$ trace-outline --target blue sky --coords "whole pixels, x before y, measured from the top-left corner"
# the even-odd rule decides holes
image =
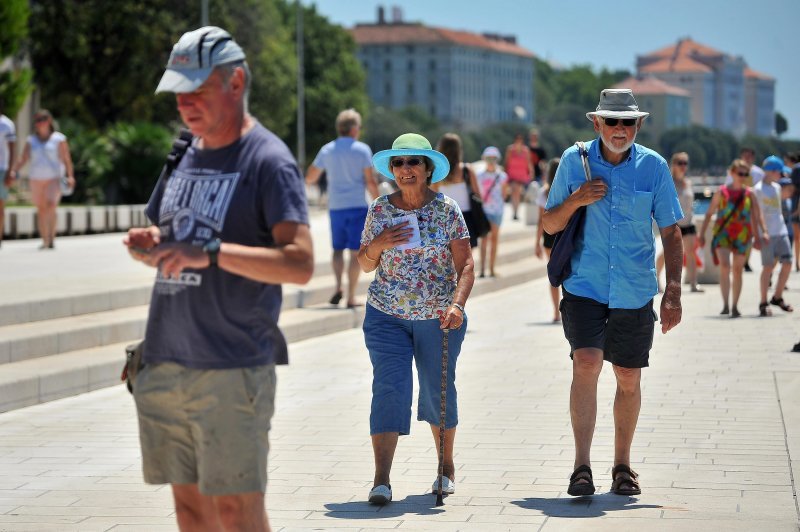
[[[306,5],[315,4],[318,11],[334,22],[350,27],[359,22],[374,22],[377,18],[377,5],[384,5],[388,15],[392,4],[402,6],[405,21],[420,21],[430,25],[477,32],[488,32],[517,35],[518,43],[543,58],[566,66],[588,63],[595,67],[624,68],[635,72],[635,57],[675,43],[679,38],[688,36],[696,41],[730,54],[742,56],[751,68],[776,79],[776,109],[790,122],[786,138],[800,138],[800,0],[616,0],[612,1],[566,0],[398,0],[382,2],[374,0],[301,0]]]

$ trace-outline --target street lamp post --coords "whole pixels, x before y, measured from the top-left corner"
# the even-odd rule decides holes
[[[297,22],[297,26],[296,30],[297,36],[296,40],[298,72],[297,73],[297,158],[301,171],[305,172],[305,160],[306,156],[305,149],[305,120],[304,97],[304,63],[303,32],[303,12],[300,0],[296,0]]]

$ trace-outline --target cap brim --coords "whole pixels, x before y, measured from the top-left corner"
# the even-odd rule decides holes
[[[166,69],[154,93],[168,92],[179,93],[189,93],[195,91],[207,80],[214,68],[205,68],[203,69],[180,70]]]
[[[449,162],[445,156],[439,152],[434,150],[416,149],[393,149],[377,152],[373,157],[373,165],[378,171],[383,176],[394,181],[395,179],[389,164],[392,157],[418,155],[427,157],[432,160],[435,167],[432,176],[431,183],[435,183],[444,179],[448,174],[450,170]]]
[[[605,118],[619,118],[623,119],[628,118],[641,118],[649,116],[650,113],[639,111],[610,111],[604,110],[602,111],[597,111],[586,113],[587,119],[592,120],[594,116]]]

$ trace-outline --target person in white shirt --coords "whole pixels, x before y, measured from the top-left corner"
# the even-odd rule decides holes
[[[771,154],[764,162],[765,178],[754,186],[753,190],[760,207],[769,238],[762,238],[761,253],[763,267],[760,280],[761,298],[759,306],[759,316],[771,316],[770,304],[777,306],[787,312],[792,312],[793,308],[783,300],[782,295],[791,270],[792,254],[787,228],[783,216],[781,203],[782,199],[780,186],[778,182],[785,167],[780,157]],[[773,296],[768,302],[767,300],[769,285],[774,267],[777,261],[781,262],[781,267]]]
[[[0,244],[1,246],[4,233],[4,212],[5,202],[8,198],[9,190],[13,180],[13,174],[11,171],[15,162],[16,144],[16,132],[14,123],[7,116],[3,114],[3,102],[0,100]]]

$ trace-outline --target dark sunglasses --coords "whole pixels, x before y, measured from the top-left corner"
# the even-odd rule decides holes
[[[749,173],[747,172],[737,172],[736,176],[737,174],[740,177],[748,177],[749,175]]]
[[[607,126],[614,127],[618,125],[621,120],[623,126],[628,127],[633,127],[636,123],[637,119],[633,118],[620,119],[616,118],[603,118],[604,122]]]
[[[37,123],[44,122],[48,120],[48,117],[42,116],[34,119],[34,122]]]
[[[688,166],[689,162],[687,161],[676,161],[676,163],[674,164],[681,166]]]
[[[417,166],[423,163],[422,158],[412,158],[404,159],[399,158],[393,159],[390,163],[392,167],[397,168],[401,168],[406,164],[412,167]]]

